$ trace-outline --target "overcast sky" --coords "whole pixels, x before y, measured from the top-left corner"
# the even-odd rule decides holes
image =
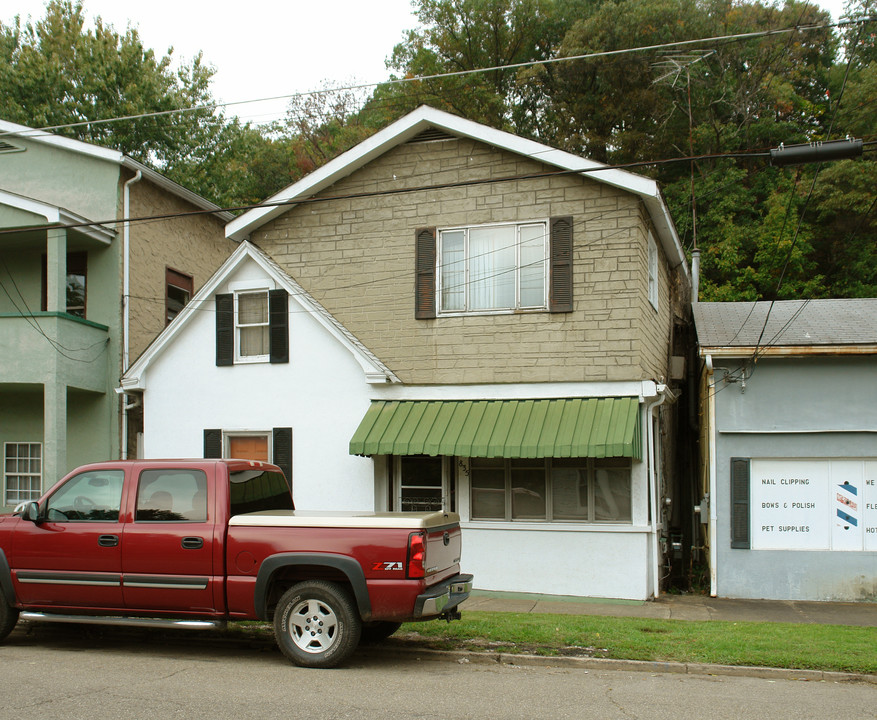
[[[213,84],[214,97],[223,102],[241,101],[319,89],[325,81],[335,86],[386,80],[385,61],[406,30],[418,26],[408,0],[246,0],[242,2],[174,0],[83,0],[88,18],[100,16],[121,33],[130,25],[137,27],[145,44],[161,56],[172,46],[177,59],[189,60],[201,49],[204,59],[216,68]],[[286,101],[232,106],[227,112],[258,123],[282,118]],[[44,15],[45,0],[9,0],[0,11],[0,21],[7,23],[17,14],[38,19]],[[840,16],[844,0],[820,0],[818,4],[830,11],[834,20]]]

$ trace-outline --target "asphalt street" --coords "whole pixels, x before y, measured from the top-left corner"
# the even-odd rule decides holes
[[[846,681],[812,681],[654,672],[640,672],[474,662],[463,659],[432,660],[428,655],[382,653],[380,648],[358,652],[347,666],[333,670],[306,670],[289,665],[269,641],[243,642],[218,641],[199,633],[180,638],[149,632],[122,632],[78,626],[44,626],[34,631],[19,627],[0,648],[0,719],[43,720],[49,716],[74,720],[185,718],[232,718],[243,720],[294,716],[316,720],[344,718],[511,718],[631,719],[692,718],[708,720],[770,717],[774,720],[874,718],[877,705],[877,685]]]

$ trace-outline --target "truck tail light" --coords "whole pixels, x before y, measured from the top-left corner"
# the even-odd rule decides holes
[[[421,533],[412,533],[409,535],[408,548],[408,553],[407,576],[410,578],[423,578],[425,575],[425,536]]]

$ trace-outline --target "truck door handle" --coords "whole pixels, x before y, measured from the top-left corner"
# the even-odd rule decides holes
[[[99,535],[98,542],[99,546],[104,547],[114,547],[118,546],[119,542],[119,537],[115,535]]]
[[[181,546],[185,549],[199,549],[203,547],[204,543],[203,538],[199,537],[184,537],[181,542]]]

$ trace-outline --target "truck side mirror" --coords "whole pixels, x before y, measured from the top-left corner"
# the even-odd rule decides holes
[[[39,504],[34,501],[25,504],[22,511],[21,516],[23,519],[37,524],[43,520],[40,516]]]

